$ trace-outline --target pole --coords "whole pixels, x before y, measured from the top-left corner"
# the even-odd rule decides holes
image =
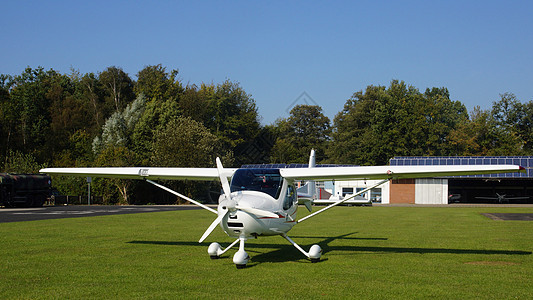
[[[87,177],[88,189],[88,205],[91,205],[91,183],[92,179],[91,177]]]

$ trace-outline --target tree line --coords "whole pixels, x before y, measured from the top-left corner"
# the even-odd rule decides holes
[[[27,68],[21,75],[0,74],[0,171],[16,173],[36,173],[41,167],[136,166],[214,167],[215,157],[220,156],[225,166],[237,167],[251,163],[306,163],[311,147],[316,149],[319,162],[364,165],[384,165],[394,156],[414,156],[531,155],[533,151],[533,135],[531,127],[533,116],[533,102],[521,103],[513,94],[505,93],[487,111],[476,107],[470,114],[461,102],[451,100],[447,88],[429,88],[422,92],[402,81],[394,80],[387,86],[367,86],[365,90],[356,91],[332,121],[315,105],[295,105],[287,116],[269,125],[261,125],[256,103],[240,84],[229,80],[216,84],[185,84],[178,78],[179,70],[170,70],[159,64],[144,67],[133,79],[119,67],[112,66],[99,73],[82,74],[74,69],[68,74],[41,68]],[[177,199],[153,190],[148,184],[127,180],[104,180],[94,179],[92,192],[103,197],[105,203],[174,203]],[[214,201],[220,187],[204,183],[186,182],[167,182],[170,186],[199,199]],[[86,194],[85,178],[53,177],[55,187],[63,194]]]

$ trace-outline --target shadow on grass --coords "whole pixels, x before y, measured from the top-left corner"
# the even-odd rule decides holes
[[[404,253],[427,254],[437,253],[450,254],[473,254],[492,255],[496,254],[505,255],[531,255],[532,251],[509,250],[471,249],[430,248],[416,248],[400,247],[387,247],[349,246],[329,246],[329,243],[336,240],[389,240],[386,238],[366,238],[348,237],[354,234],[357,232],[350,233],[332,237],[312,236],[295,236],[292,238],[305,239],[324,239],[317,243],[323,248],[323,254],[334,251],[346,251],[356,253],[368,252],[377,253]],[[251,263],[261,263],[268,262],[272,263],[293,261],[291,262],[312,263],[290,244],[256,244],[251,240],[246,243],[246,251],[252,253],[256,253],[256,255],[252,255]],[[131,244],[144,244],[174,246],[198,246],[206,248],[207,243],[189,242],[151,241],[130,241]],[[299,245],[308,250],[312,245]],[[267,252],[259,249],[271,249]],[[223,247],[229,246],[227,242]],[[321,258],[321,262],[327,260]]]

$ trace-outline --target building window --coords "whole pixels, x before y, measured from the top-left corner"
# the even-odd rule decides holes
[[[370,200],[373,202],[380,203],[382,202],[382,192],[381,188],[376,188],[372,189],[370,194],[371,198]]]
[[[357,187],[356,192],[360,192],[364,190],[365,189],[367,188],[358,188]],[[367,198],[367,196],[366,192],[364,193],[359,195],[360,197]]]
[[[342,190],[342,196],[345,197],[347,196],[345,195],[351,195],[355,192],[353,192],[353,188],[349,187],[343,187]]]

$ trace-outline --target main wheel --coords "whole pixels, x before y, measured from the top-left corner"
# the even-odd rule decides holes
[[[237,268],[237,269],[241,269],[245,267],[250,258],[248,254],[243,250],[240,250],[236,252],[233,258],[233,261]]]
[[[320,246],[315,244],[315,245],[312,246],[309,251],[309,257],[312,263],[316,263],[316,262],[320,261],[322,250]]]

